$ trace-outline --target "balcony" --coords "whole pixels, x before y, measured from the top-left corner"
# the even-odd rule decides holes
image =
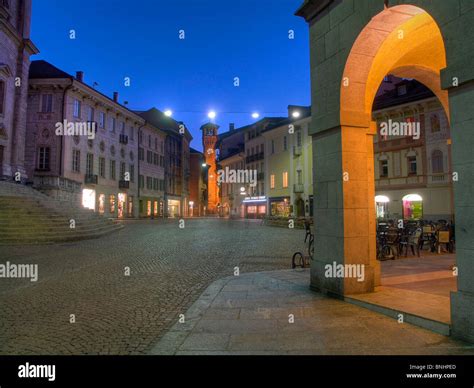
[[[255,161],[263,160],[264,158],[264,154],[265,153],[261,152],[255,155]]]
[[[128,144],[128,136],[123,134],[120,134],[119,139],[119,143],[124,144],[124,145]]]
[[[294,193],[304,193],[304,185],[302,184],[294,184]]]
[[[302,153],[302,147],[300,146],[293,146],[293,156],[296,157],[300,156]]]
[[[86,174],[84,183],[87,185],[97,185],[98,183],[98,175],[94,175]]]
[[[264,180],[265,174],[263,172],[259,172],[261,173],[258,173],[257,178],[257,180]]]
[[[120,180],[119,183],[119,189],[129,189],[130,187],[130,181],[122,180]]]

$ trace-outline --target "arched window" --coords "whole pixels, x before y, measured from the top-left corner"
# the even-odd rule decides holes
[[[439,150],[434,150],[436,151],[433,151],[431,156],[432,170],[433,173],[443,173],[444,171],[444,159],[443,152]]]

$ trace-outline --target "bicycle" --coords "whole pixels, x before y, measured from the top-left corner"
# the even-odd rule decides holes
[[[308,245],[304,247],[307,248],[307,255],[301,252],[297,252],[293,254],[292,261],[292,269],[294,269],[298,267],[305,268],[309,267],[310,263],[313,259],[314,255],[314,235],[310,233],[309,236],[309,241],[307,241],[307,235],[305,238],[305,245],[307,244]]]

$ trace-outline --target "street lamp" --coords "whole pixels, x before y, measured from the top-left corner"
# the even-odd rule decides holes
[[[171,109],[170,111],[169,109],[164,112],[165,116],[170,117],[174,114],[173,113]]]
[[[292,114],[293,118],[299,118],[301,115],[302,114],[298,111],[294,111]]]
[[[214,111],[210,111],[208,114],[208,118],[213,119],[216,117],[216,112]]]
[[[260,115],[258,114],[260,113],[255,112],[252,114],[252,118],[257,119],[258,119]]]

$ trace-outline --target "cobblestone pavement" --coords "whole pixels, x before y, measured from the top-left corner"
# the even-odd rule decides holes
[[[304,230],[267,227],[255,222],[212,219],[186,220],[185,229],[179,229],[178,221],[140,221],[127,223],[125,229],[100,239],[67,244],[23,247],[0,247],[0,263],[39,264],[39,280],[35,284],[26,279],[0,279],[0,354],[43,354],[147,354],[163,334],[177,321],[179,314],[184,313],[208,286],[217,279],[232,275],[236,266],[243,272],[263,271],[288,268],[293,252],[301,249],[304,238]],[[125,276],[125,267],[130,267],[130,276]],[[71,314],[75,315],[76,323],[70,323]]]

